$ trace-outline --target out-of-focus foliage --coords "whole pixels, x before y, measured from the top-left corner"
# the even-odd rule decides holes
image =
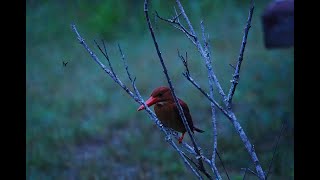
[[[176,152],[166,143],[162,134],[144,112],[136,112],[138,105],[107,76],[78,42],[70,27],[70,23],[75,23],[79,31],[89,45],[106,64],[106,61],[93,43],[94,38],[98,41],[102,38],[106,40],[109,54],[115,70],[123,81],[130,86],[123,67],[117,47],[118,42],[126,55],[131,73],[137,78],[136,83],[145,99],[156,86],[167,85],[146,24],[143,9],[143,1],[95,0],[97,1],[27,1],[26,18],[26,43],[27,47],[26,62],[27,123],[26,144],[26,179],[118,179],[122,177],[126,179],[193,179]],[[256,1],[254,14],[241,71],[240,81],[234,97],[234,109],[243,128],[254,145],[263,168],[267,170],[272,154],[276,138],[280,130],[282,120],[287,120],[288,126],[281,140],[274,162],[270,179],[294,179],[293,144],[293,91],[293,48],[268,51],[263,45],[261,18],[262,11],[269,1]],[[235,64],[238,57],[243,34],[243,29],[247,20],[250,1],[220,1],[216,0],[190,1],[183,0],[182,3],[195,28],[199,30],[201,20],[203,20],[210,38],[211,51],[213,59],[213,67],[226,93],[229,88],[233,70],[228,64]],[[179,97],[187,102],[194,120],[198,127],[204,129],[205,133],[195,135],[206,156],[211,157],[212,145],[211,118],[209,101],[205,98],[182,76],[183,66],[177,55],[177,48],[181,53],[188,52],[190,70],[192,75],[204,89],[208,89],[206,68],[198,52],[185,36],[171,26],[153,18],[154,26],[161,50]],[[241,168],[254,167],[232,124],[218,111],[218,149],[232,179],[243,179]],[[172,17],[174,1],[153,0],[149,10],[153,17],[155,9],[164,17]],[[221,174],[225,177],[221,164],[218,164]],[[216,93],[215,98],[222,103],[220,96]],[[255,179],[253,175],[247,174],[248,179]],[[68,62],[66,67],[62,66],[63,61]],[[191,141],[186,135],[185,141]]]

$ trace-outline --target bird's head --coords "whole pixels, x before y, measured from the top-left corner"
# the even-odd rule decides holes
[[[172,96],[169,87],[162,86],[153,90],[149,99],[145,102],[148,107],[149,107],[157,103],[164,102],[170,100],[172,100]],[[145,108],[142,104],[138,109],[138,111],[145,109]]]

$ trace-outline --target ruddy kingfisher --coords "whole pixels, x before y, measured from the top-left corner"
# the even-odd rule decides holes
[[[168,128],[172,128],[174,130],[182,133],[182,137],[179,137],[178,142],[181,143],[184,137],[185,132],[186,134],[186,129],[184,125],[180,116],[178,108],[176,104],[172,95],[169,87],[162,86],[153,90],[149,99],[145,102],[148,107],[155,105],[154,107],[155,113],[163,125]],[[180,99],[178,97],[178,100],[182,108],[187,121],[190,128],[192,132],[196,131],[201,133],[205,132],[204,131],[194,126],[193,123],[191,115],[188,107],[186,103]],[[145,109],[145,108],[142,104],[138,109],[138,111]]]

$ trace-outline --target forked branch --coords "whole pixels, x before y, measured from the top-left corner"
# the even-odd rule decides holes
[[[251,5],[245,33],[243,39],[242,47],[241,48],[239,57],[240,63],[239,61],[235,70],[234,78],[235,80],[233,84],[230,89],[228,96],[226,96],[212,68],[211,63],[211,59],[210,52],[208,49],[207,43],[204,35],[204,27],[202,22],[201,26],[204,42],[204,47],[197,37],[193,27],[189,19],[184,10],[184,9],[179,0],[176,0],[176,2],[182,15],[188,26],[187,31],[194,35],[196,37],[192,42],[196,47],[205,63],[208,71],[209,83],[210,87],[212,83],[214,83],[223,99],[224,100],[225,108],[218,106],[215,100],[211,97],[212,93],[212,88],[210,88],[210,96],[198,87],[201,87],[191,78],[189,70],[186,71],[188,72],[183,75],[195,86],[215,105],[225,114],[234,126],[249,154],[250,155],[254,165],[255,165],[258,176],[261,179],[265,179],[265,174],[261,166],[252,144],[250,142],[244,131],[231,108],[231,103],[234,92],[238,78],[241,63],[243,59],[243,54],[246,41],[251,22],[254,6],[251,0]],[[169,20],[165,21],[166,22],[176,25],[176,24],[181,22],[177,20],[173,22]],[[190,35],[183,32],[188,36]],[[187,65],[184,63],[185,67]]]
[[[173,141],[171,137],[169,132],[164,127],[152,110],[146,105],[137,88],[136,87],[135,82],[135,78],[133,79],[132,80],[131,75],[126,65],[126,62],[124,62],[125,68],[134,90],[134,92],[133,92],[124,84],[122,82],[116,75],[116,74],[111,67],[107,68],[99,59],[96,55],[88,46],[77,30],[75,25],[71,25],[72,30],[74,31],[80,43],[86,50],[91,56],[94,61],[110,76],[112,80],[118,84],[121,88],[127,92],[130,96],[132,98],[138,103],[141,105],[144,105],[145,109],[147,112],[149,116],[155,123],[160,130],[165,134],[166,140],[178,153],[183,160],[185,164],[198,178],[199,179],[203,179],[198,169],[195,169],[189,162],[183,154],[183,150],[182,152]],[[110,66],[111,64],[110,60],[105,49],[104,53],[101,48],[97,43],[97,45],[99,49],[102,53],[107,59]],[[124,56],[121,50],[120,46],[119,45],[119,49],[122,56],[122,60],[125,61]]]
[[[247,22],[246,26],[244,30],[244,35],[243,37],[239,55],[236,67],[235,66],[235,71],[233,75],[233,79],[231,80],[231,84],[232,83],[228,94],[227,101],[227,105],[226,105],[228,109],[231,109],[232,99],[236,88],[239,82],[240,74],[240,70],[243,59],[244,51],[246,46],[248,33],[251,26],[251,21],[254,8],[253,1],[254,0],[251,0],[251,8],[250,8]]]
[[[95,42],[101,52],[108,61],[108,67],[104,65],[90,49],[78,32],[74,24],[72,25],[72,29],[75,33],[80,43],[86,50],[90,54],[92,58],[111,78],[115,82],[125,91],[138,103],[144,106],[149,116],[155,123],[160,130],[165,134],[166,140],[178,153],[183,160],[185,164],[195,175],[199,179],[203,179],[202,175],[206,176],[209,179],[214,179],[206,170],[203,162],[206,162],[211,168],[217,179],[222,179],[215,164],[216,153],[223,164],[217,150],[217,135],[215,109],[217,108],[228,118],[235,128],[248,152],[256,169],[256,173],[248,168],[245,169],[244,178],[247,172],[254,174],[261,179],[267,179],[273,159],[270,164],[268,174],[264,173],[258,159],[253,146],[250,142],[231,108],[232,100],[236,88],[239,81],[241,64],[242,63],[249,30],[251,26],[251,21],[254,8],[253,1],[251,0],[251,5],[243,37],[237,64],[235,67],[231,65],[234,69],[233,77],[228,95],[225,94],[214,72],[212,65],[211,66],[212,61],[208,39],[207,34],[206,36],[203,20],[200,24],[202,33],[202,43],[198,38],[190,21],[184,10],[184,9],[179,0],[175,0],[178,6],[179,13],[175,10],[175,16],[171,19],[167,19],[160,17],[156,11],[156,17],[166,22],[171,24],[176,28],[185,34],[196,47],[205,63],[208,73],[209,93],[206,93],[191,76],[188,66],[187,52],[184,58],[178,51],[178,55],[182,61],[186,70],[183,74],[210,102],[212,111],[213,139],[213,147],[211,159],[206,158],[201,152],[201,148],[197,143],[187,122],[181,106],[176,95],[175,91],[163,58],[149,18],[148,9],[148,1],[144,0],[144,12],[148,27],[158,56],[175,102],[178,108],[180,116],[188,134],[190,137],[193,147],[184,142],[183,141],[182,146],[199,161],[196,163],[181,150],[179,148],[173,141],[171,137],[171,133],[165,128],[151,109],[146,105],[135,84],[136,79],[131,76],[127,62],[119,44],[118,47],[122,60],[133,90],[132,92],[117,76],[113,68],[105,45],[103,41],[103,50],[95,40]],[[213,98],[214,86],[216,87],[224,102],[224,107]],[[183,17],[187,26],[184,26],[180,21],[180,17]]]

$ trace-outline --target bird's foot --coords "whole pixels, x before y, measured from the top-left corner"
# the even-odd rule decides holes
[[[185,132],[181,134],[183,135],[180,137],[179,136],[178,143],[181,144],[185,134]]]

